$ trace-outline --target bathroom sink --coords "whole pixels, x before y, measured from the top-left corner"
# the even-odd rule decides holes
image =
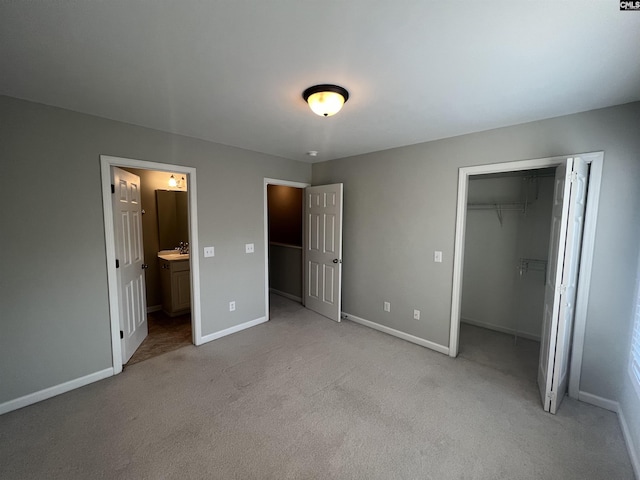
[[[172,261],[189,260],[190,256],[187,252],[187,254],[181,254],[177,252],[167,253],[158,252],[158,257],[164,260],[168,261]]]

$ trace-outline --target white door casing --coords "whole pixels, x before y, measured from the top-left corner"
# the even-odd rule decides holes
[[[304,301],[306,307],[339,323],[341,312],[342,235],[343,184],[333,184],[329,185],[309,187],[305,189],[305,209],[304,276]]]
[[[578,157],[567,159],[567,163],[557,167],[555,182],[549,252],[549,264],[545,286],[545,297],[538,377],[538,384],[545,411],[555,414],[563,398],[567,388],[573,319],[575,312],[575,306],[585,210],[588,173],[588,164]]]
[[[119,308],[120,328],[122,332],[122,364],[126,363],[148,334],[146,311],[144,264],[140,194],[140,177],[113,166],[112,171],[114,188],[113,199],[113,209],[116,257],[118,267],[116,271],[119,295]]]

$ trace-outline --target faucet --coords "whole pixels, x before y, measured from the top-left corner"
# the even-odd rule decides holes
[[[188,254],[189,252],[189,244],[188,242],[184,242],[180,241],[178,247],[175,247],[175,250],[178,250],[180,254]]]

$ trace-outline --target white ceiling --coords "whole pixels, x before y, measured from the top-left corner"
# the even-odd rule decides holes
[[[576,0],[554,1],[516,0],[493,1],[363,0],[183,0],[39,1],[25,0],[0,3],[0,93],[144,126],[303,161],[322,161],[640,100],[640,12],[620,12],[617,0]],[[301,98],[302,90],[317,83],[335,83],[345,87],[351,96],[341,113],[324,119],[312,113]],[[315,159],[306,155],[308,150],[320,151]]]

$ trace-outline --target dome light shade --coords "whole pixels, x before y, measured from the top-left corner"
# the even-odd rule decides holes
[[[344,103],[348,100],[349,96],[347,90],[342,87],[335,85],[324,84],[310,87],[303,92],[303,98],[309,105],[312,111],[318,115],[327,117],[335,114],[340,111]]]
[[[169,187],[175,187],[177,186],[177,182],[174,176],[175,175],[171,175],[168,182]]]

